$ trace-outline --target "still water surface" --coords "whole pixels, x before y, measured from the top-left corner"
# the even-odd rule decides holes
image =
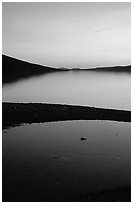
[[[68,196],[81,193],[98,190],[111,187],[118,187],[126,185],[130,185],[130,123],[106,121],[70,121],[66,122],[55,122],[40,124],[35,124],[12,128],[3,131],[3,190],[6,194],[6,197],[16,197],[26,199],[37,199],[44,198],[51,197],[51,199],[60,198],[63,196]],[[80,137],[85,137],[87,140],[81,142]]]
[[[130,74],[126,73],[97,72],[77,71],[71,71],[65,72],[52,73],[30,78],[28,79],[21,80],[11,84],[7,84],[3,86],[3,101],[18,102],[29,102],[56,103],[75,104],[91,106],[100,107],[121,109],[130,110],[131,92],[131,78]]]

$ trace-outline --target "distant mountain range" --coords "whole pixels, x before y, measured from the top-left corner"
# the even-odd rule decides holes
[[[64,71],[102,71],[121,72],[131,72],[131,66],[124,66],[106,67],[101,68],[85,69],[75,68],[71,69],[63,68],[56,68],[44,66],[36,64],[34,64],[20,60],[4,55],[2,55],[2,81],[3,83],[7,83],[15,81],[20,79],[43,74],[55,72]]]
[[[107,67],[101,67],[86,69],[82,69],[83,72],[84,71],[95,71],[102,72],[100,71],[104,72],[102,71],[107,72],[131,72],[131,65],[127,65],[129,66],[121,66]],[[77,71],[81,70],[81,69],[76,68],[75,70]],[[72,70],[74,70],[73,68]]]

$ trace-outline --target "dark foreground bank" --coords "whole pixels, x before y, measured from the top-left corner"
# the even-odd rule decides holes
[[[76,120],[109,120],[116,121],[131,122],[131,111],[118,110],[112,109],[96,108],[92,107],[78,106],[67,105],[51,104],[31,103],[3,103],[2,106],[2,125],[3,129],[13,126],[19,125],[23,123],[30,123],[28,124],[35,123],[48,122],[55,121]]]
[[[99,191],[95,192],[89,192],[84,194],[76,195],[69,197],[58,197],[54,198],[49,195],[50,196],[45,196],[44,197],[45,193],[44,191],[44,195],[40,194],[33,194],[31,198],[28,194],[29,192],[25,195],[25,191],[22,196],[22,192],[19,194],[17,191],[14,197],[14,194],[12,194],[12,190],[10,190],[10,194],[8,191],[7,193],[3,192],[3,197],[2,201],[5,202],[131,202],[131,186],[123,186],[125,187],[116,188],[112,188]],[[30,189],[29,190],[30,192]]]
[[[64,198],[64,201],[62,198],[62,203],[63,201],[76,202],[130,202],[131,200],[131,186],[123,186],[125,187],[116,188],[112,188],[99,191],[91,193],[92,192],[79,195],[76,195],[67,199]]]

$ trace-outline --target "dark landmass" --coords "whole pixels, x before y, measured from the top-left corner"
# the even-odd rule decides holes
[[[92,68],[85,69],[83,68],[84,69],[77,68],[73,68],[69,70],[71,71],[90,71],[105,72],[115,72],[119,73],[122,72],[120,73],[124,72],[131,73],[131,65],[127,65],[129,66],[121,66],[107,67],[102,67]]]
[[[109,67],[84,69],[76,68],[71,69],[63,68],[54,68],[31,63],[20,60],[4,55],[2,55],[2,83],[10,83],[16,81],[20,79],[26,78],[43,74],[56,72],[63,71],[97,71],[102,72],[100,71],[117,72],[124,72],[131,73],[131,66],[123,66]]]
[[[110,109],[99,108],[80,106],[67,105],[55,104],[51,104],[31,103],[4,103],[6,102],[2,103],[2,123],[3,129],[13,126],[19,125],[23,123],[30,123],[28,124],[35,123],[48,122],[55,121],[76,120],[107,120],[118,121],[131,122],[131,111],[129,111]]]
[[[70,69],[63,67],[59,68],[57,68],[61,71],[70,71]]]
[[[90,71],[95,71],[102,72],[100,71],[105,72],[126,72],[131,73],[131,65],[127,66],[122,66],[108,67],[103,67],[91,69],[88,70]]]
[[[2,55],[2,83],[8,83],[16,81],[20,79],[27,78],[33,76],[35,76],[48,73],[60,71],[64,71],[62,69],[58,69],[50,67],[34,64],[20,60],[4,55]]]
[[[7,192],[3,192],[2,201],[5,202],[131,202],[131,186],[127,186],[116,188],[111,188],[98,191],[94,192],[90,192],[82,194],[71,196],[64,197],[63,195],[61,196],[50,196],[50,192],[46,196],[45,192],[45,188],[44,191],[37,191],[33,193],[33,189],[27,189],[27,191],[26,191],[20,188],[23,188],[21,187],[15,191],[12,190],[12,185],[10,189],[9,187]]]
[[[77,202],[131,202],[131,186],[123,186],[125,187],[116,188],[112,188],[99,191],[95,192],[91,192],[83,194],[77,195],[67,198],[62,199],[61,201],[64,202],[62,201]]]

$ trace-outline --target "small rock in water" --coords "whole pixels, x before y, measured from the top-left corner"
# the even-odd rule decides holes
[[[118,135],[118,133],[115,134]]]
[[[84,137],[81,137],[80,139],[81,141],[86,140],[88,140]]]

